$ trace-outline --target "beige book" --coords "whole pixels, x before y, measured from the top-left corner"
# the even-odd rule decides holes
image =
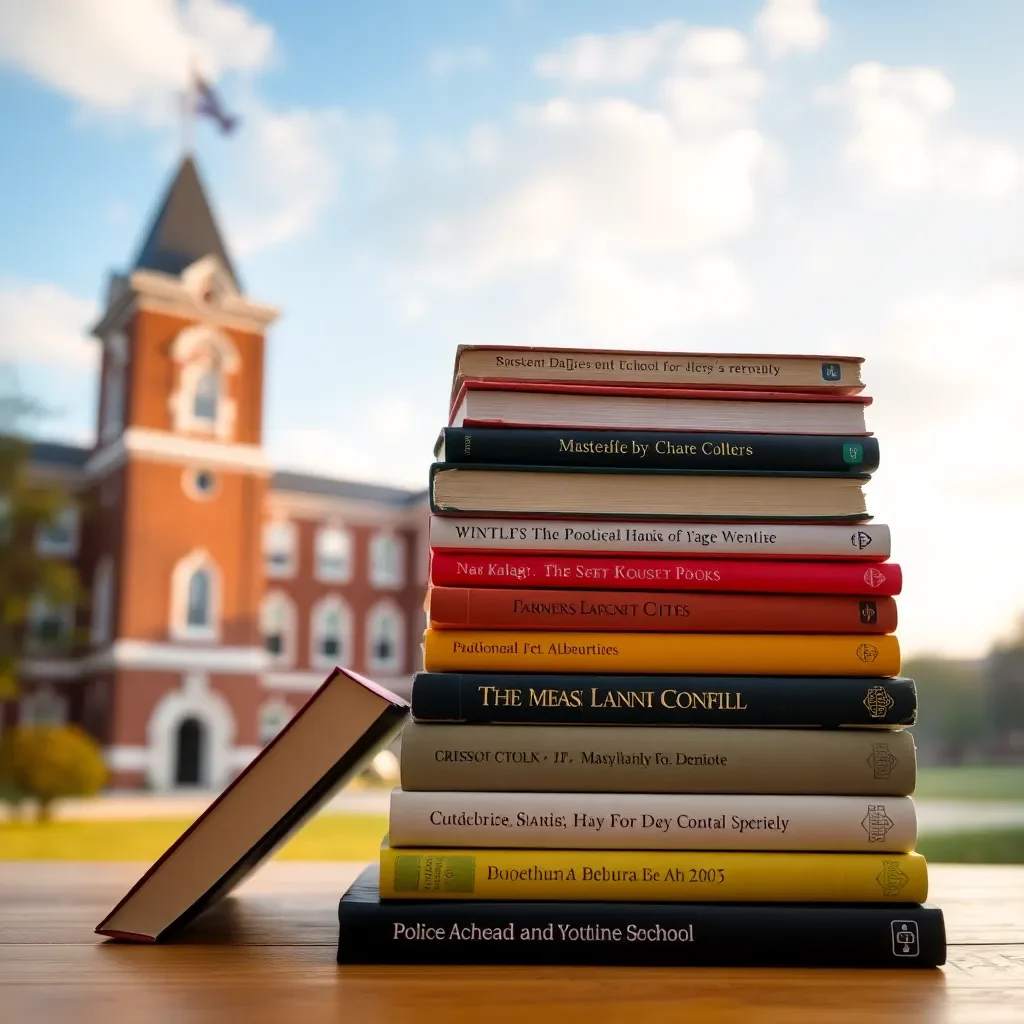
[[[408,791],[502,791],[679,793],[747,793],[904,796],[912,793],[916,783],[916,749],[911,732],[872,730],[814,730],[599,726],[440,725],[409,722],[402,733],[401,786]]]

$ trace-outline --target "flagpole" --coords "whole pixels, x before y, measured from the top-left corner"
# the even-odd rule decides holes
[[[181,128],[182,156],[187,157],[193,155],[194,141],[194,130],[196,97],[195,93],[196,73],[195,59],[190,57],[187,83],[182,98],[182,123]]]

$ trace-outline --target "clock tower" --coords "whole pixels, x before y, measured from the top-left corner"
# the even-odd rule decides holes
[[[182,159],[130,269],[111,275],[104,312],[92,331],[102,347],[97,445],[84,470],[94,515],[83,550],[93,585],[85,702],[105,724],[104,742],[115,786],[163,789],[184,785],[220,789],[259,749],[257,716],[267,659],[259,623],[263,584],[262,538],[269,471],[262,446],[262,404],[265,333],[278,312],[247,297],[225,246],[192,157]]]

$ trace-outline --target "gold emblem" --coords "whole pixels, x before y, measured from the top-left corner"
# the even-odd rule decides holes
[[[898,861],[884,860],[881,872],[876,876],[876,880],[881,887],[883,895],[888,897],[898,895],[910,879],[901,869]]]
[[[870,644],[865,643],[858,646],[855,652],[859,659],[866,663],[872,662],[878,657],[879,653],[878,648]]]
[[[888,779],[894,767],[898,764],[898,760],[891,753],[886,743],[874,743],[872,747],[872,752],[867,759],[867,763],[871,768],[875,779]]]
[[[867,691],[863,703],[872,718],[883,718],[894,707],[894,700],[883,686],[872,686]]]

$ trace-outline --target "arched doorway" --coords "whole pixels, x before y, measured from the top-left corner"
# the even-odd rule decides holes
[[[178,726],[176,733],[174,783],[178,786],[200,786],[204,781],[207,738],[205,726],[198,718],[189,716],[183,719]]]

